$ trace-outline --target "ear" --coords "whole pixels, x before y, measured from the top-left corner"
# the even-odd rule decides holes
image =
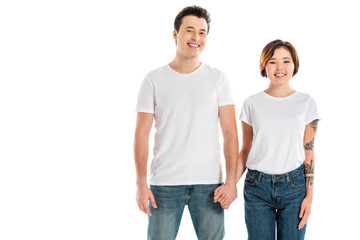
[[[173,30],[173,37],[176,41],[177,39],[177,34],[178,34],[176,30]]]

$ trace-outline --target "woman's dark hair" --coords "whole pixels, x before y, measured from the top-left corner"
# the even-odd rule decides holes
[[[210,20],[210,15],[207,10],[198,6],[188,6],[190,7],[186,7],[179,12],[175,19],[174,24],[174,28],[178,33],[182,22],[183,18],[187,16],[195,16],[199,18],[203,18],[206,20],[208,28],[207,30],[207,34],[209,32],[210,24],[211,18]]]
[[[263,50],[261,54],[260,61],[260,66],[261,76],[266,77],[267,77],[266,71],[265,69],[266,65],[271,58],[274,54],[275,50],[282,47],[286,48],[290,53],[294,64],[294,70],[293,75],[294,77],[297,73],[299,68],[299,59],[296,51],[294,47],[290,42],[284,41],[278,39],[271,42],[266,45]]]

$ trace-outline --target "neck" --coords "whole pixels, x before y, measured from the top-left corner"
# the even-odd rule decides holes
[[[275,85],[270,83],[269,87],[264,91],[266,93],[272,96],[277,97],[285,97],[290,95],[294,93],[296,91],[290,87],[289,83],[284,84],[280,85]]]
[[[196,70],[201,64],[198,57],[190,58],[181,57],[177,54],[174,60],[171,62],[169,64],[170,67],[177,72],[182,73],[190,73]]]

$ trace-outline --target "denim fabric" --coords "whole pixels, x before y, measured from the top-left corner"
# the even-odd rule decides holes
[[[298,225],[300,222],[299,214],[302,201],[306,197],[305,178],[303,166],[285,174],[277,175],[270,175],[254,170],[248,170],[245,181],[244,188],[245,210],[245,217],[249,240],[275,240],[275,235],[277,235],[277,240],[297,240],[304,239],[306,228],[306,224],[302,230],[298,230]]]
[[[154,196],[157,206],[156,210],[149,204],[152,215],[148,217],[149,222],[148,227],[148,239],[155,240],[171,240],[176,238],[185,206],[188,205],[188,207],[196,234],[199,240],[221,240],[224,236],[224,211],[220,204],[213,202],[214,190],[222,184],[213,184],[209,185],[193,185],[171,186],[155,186],[151,185],[150,188]]]

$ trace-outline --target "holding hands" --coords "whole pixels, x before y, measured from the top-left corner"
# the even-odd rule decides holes
[[[214,203],[219,202],[224,209],[228,209],[233,201],[237,198],[237,191],[236,184],[226,183],[225,184],[217,188],[214,192]]]

